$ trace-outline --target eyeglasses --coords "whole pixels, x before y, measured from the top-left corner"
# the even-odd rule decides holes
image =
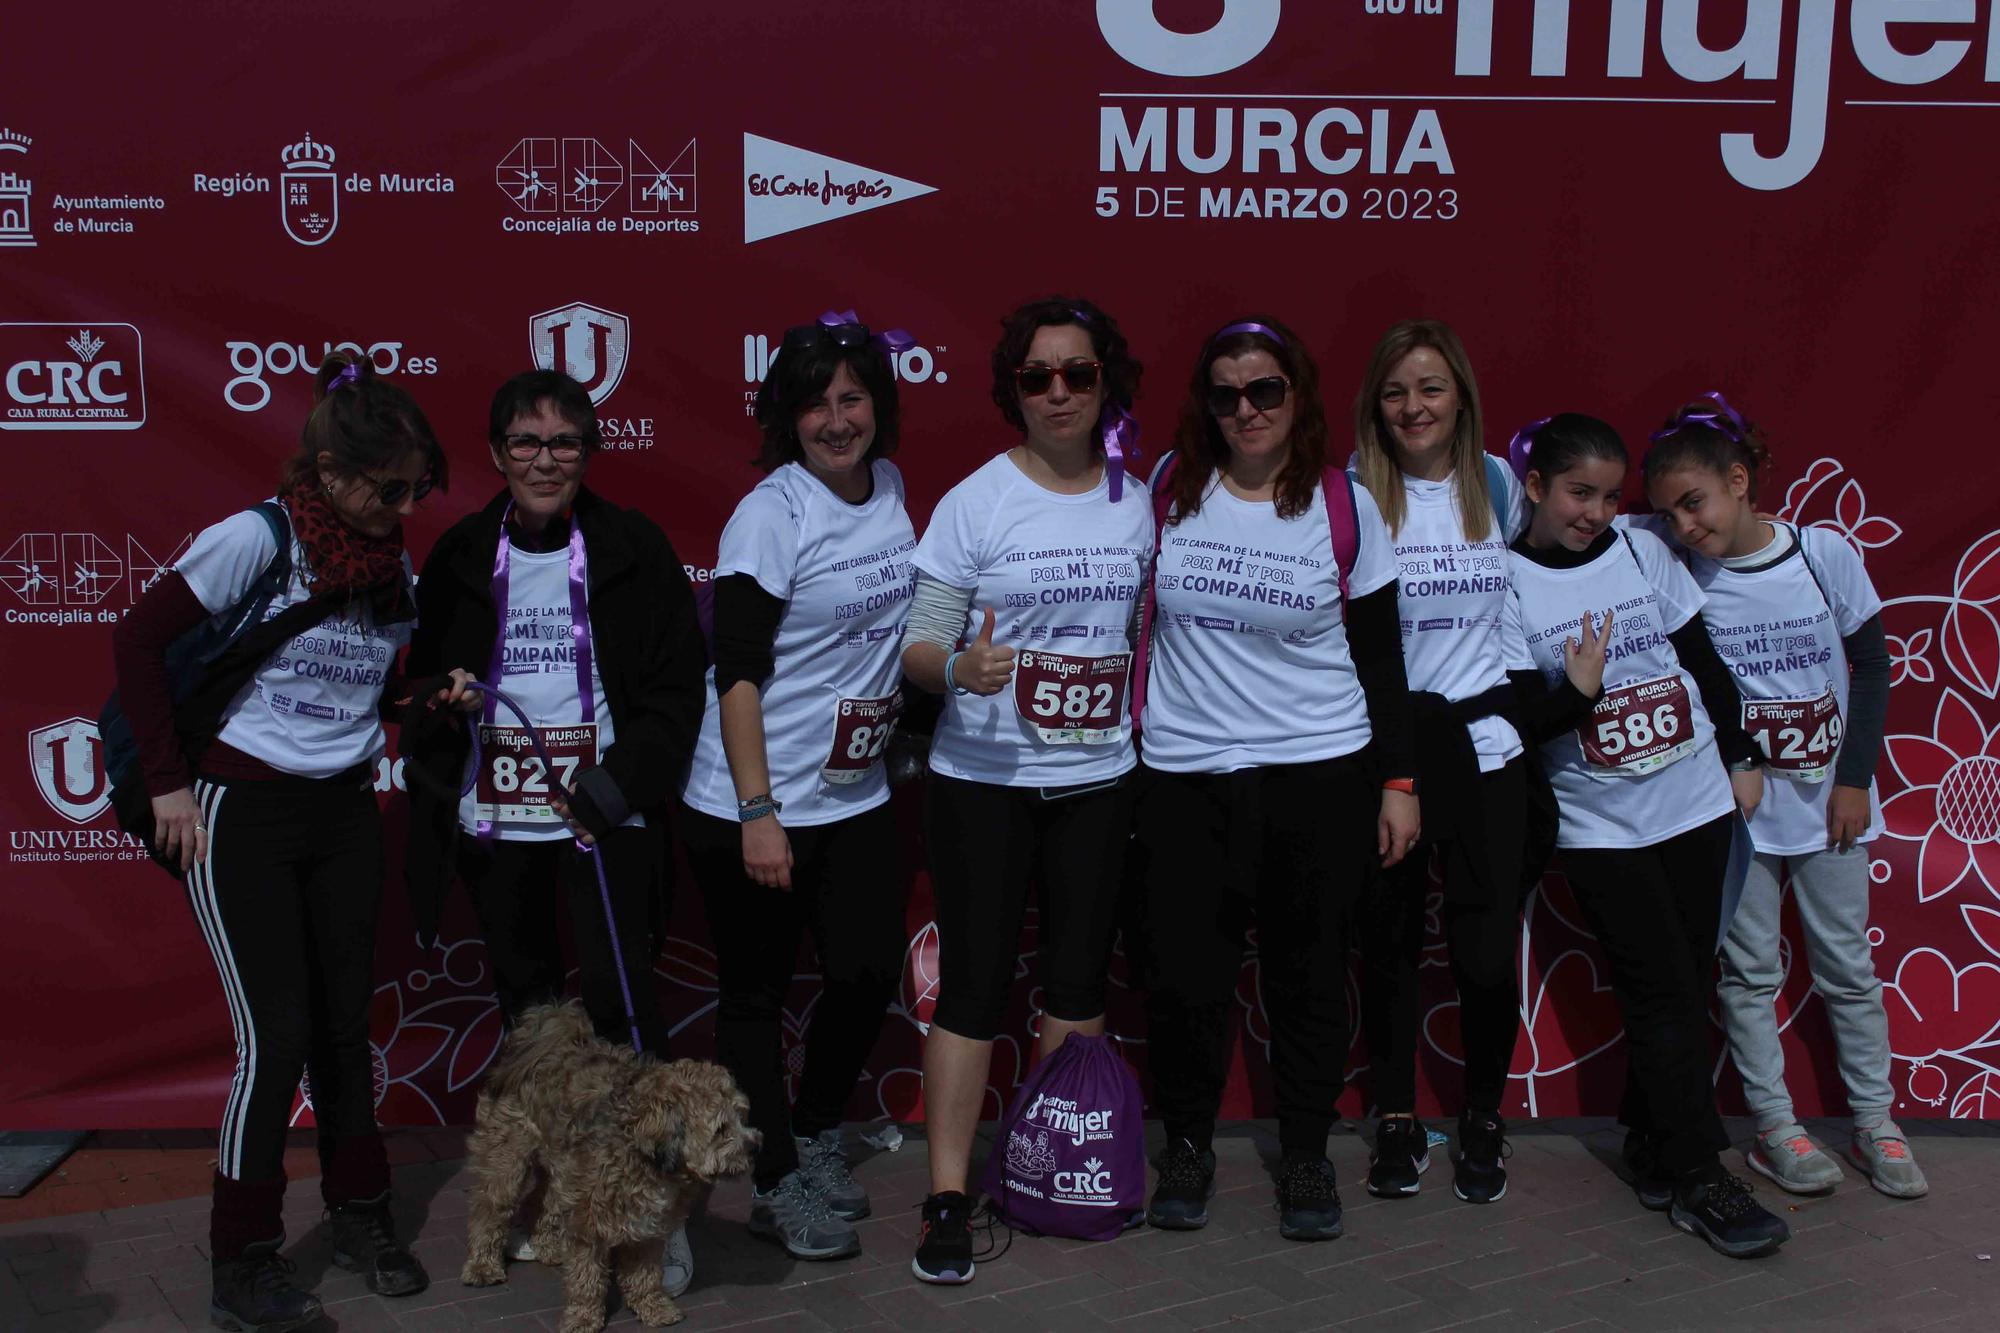
[[[1033,363],[1017,367],[1014,372],[1017,383],[1022,393],[1031,397],[1043,395],[1049,391],[1056,376],[1060,374],[1069,390],[1074,393],[1087,393],[1098,386],[1102,370],[1102,362],[1077,360],[1066,363],[1059,368]]]
[[[843,348],[867,344],[874,337],[868,326],[855,322],[835,324],[816,323],[791,327],[786,331],[782,344],[783,349],[806,350],[826,341]]]
[[[413,484],[400,478],[392,478],[385,480],[368,477],[362,479],[375,486],[375,498],[378,504],[386,508],[397,508],[408,498],[421,503],[434,487],[434,479],[427,474]]]
[[[1205,392],[1205,405],[1211,415],[1219,418],[1236,416],[1241,401],[1246,398],[1255,411],[1267,411],[1284,403],[1288,389],[1288,382],[1283,376],[1269,376],[1252,380],[1240,387],[1224,384],[1211,384]]]
[[[535,461],[545,447],[556,462],[575,462],[584,452],[586,442],[582,436],[571,434],[563,434],[544,439],[532,434],[515,434],[504,437],[504,447],[509,457],[515,461],[530,462]]]

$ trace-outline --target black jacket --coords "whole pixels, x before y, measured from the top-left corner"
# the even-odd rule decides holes
[[[576,811],[585,824],[620,824],[629,812],[663,808],[676,795],[696,743],[704,708],[706,655],[692,591],[681,562],[660,527],[635,510],[621,509],[585,489],[578,493],[572,517],[583,533],[595,659],[616,739],[580,787]],[[495,553],[509,497],[504,490],[482,510],[461,520],[440,537],[423,565],[417,588],[418,623],[408,653],[406,673],[413,682],[459,667],[481,676],[487,671],[500,624],[491,589]],[[412,781],[405,875],[419,937],[427,944],[435,940],[444,897],[454,875],[458,810]],[[455,791],[467,753],[468,735],[459,720],[437,712],[401,736],[402,755]]]

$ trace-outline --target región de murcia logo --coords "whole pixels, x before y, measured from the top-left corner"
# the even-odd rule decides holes
[[[436,195],[456,193],[455,179],[444,174],[383,171],[373,174],[351,170],[342,175],[338,169],[339,155],[333,146],[309,132],[279,151],[280,172],[274,185],[272,177],[247,171],[228,174],[196,173],[193,178],[194,193],[232,199],[240,195],[279,194],[280,221],[286,235],[302,246],[318,246],[332,239],[341,221],[342,195]]]

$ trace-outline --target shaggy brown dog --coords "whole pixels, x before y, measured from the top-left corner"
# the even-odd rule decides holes
[[[721,1066],[688,1060],[664,1063],[600,1039],[579,1003],[530,1008],[504,1043],[479,1099],[470,1157],[477,1184],[471,1199],[469,1250],[461,1280],[475,1286],[504,1282],[506,1230],[539,1165],[549,1178],[534,1242],[538,1255],[564,1269],[565,1304],[560,1333],[597,1333],[604,1325],[607,1282],[613,1264],[626,1302],[647,1326],[665,1326],[684,1318],[662,1286],[663,1240],[682,1224],[704,1185],[748,1169],[759,1138],[744,1122],[748,1101]]]

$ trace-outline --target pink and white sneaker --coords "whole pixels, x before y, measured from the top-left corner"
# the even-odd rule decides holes
[[[1838,1164],[1810,1140],[1802,1126],[1794,1122],[1758,1134],[1745,1156],[1750,1168],[1791,1194],[1814,1195],[1828,1193],[1845,1178]]]

